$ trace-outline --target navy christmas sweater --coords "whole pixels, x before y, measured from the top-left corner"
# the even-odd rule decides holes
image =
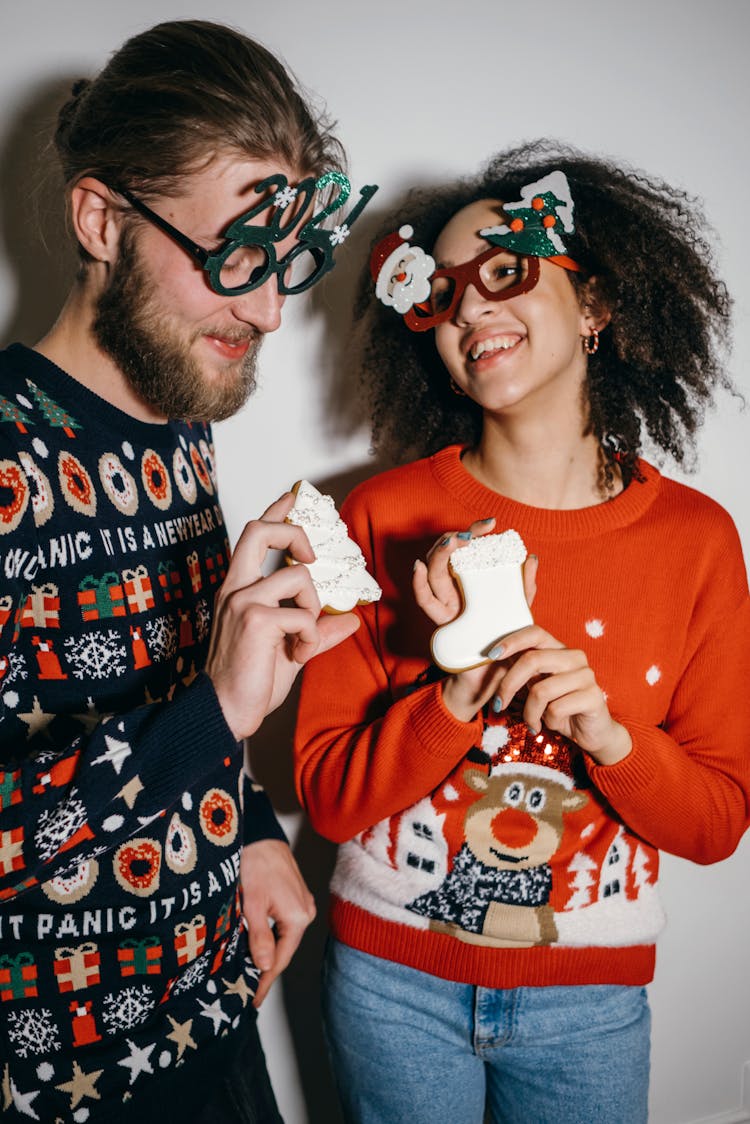
[[[200,424],[143,424],[109,405],[37,353],[15,344],[0,356],[0,1120],[87,1121],[143,1118],[143,1107],[173,1086],[193,1106],[207,1093],[251,1012],[257,972],[248,956],[237,885],[242,841],[282,834],[264,796],[243,779],[241,750],[227,726],[204,667],[215,595],[228,565],[228,543],[218,502],[210,431]]]

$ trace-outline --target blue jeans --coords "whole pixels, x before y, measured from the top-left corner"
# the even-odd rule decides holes
[[[620,986],[593,986],[493,989],[452,982],[364,953],[330,940],[324,965],[324,1020],[333,1069],[347,1124],[481,1124],[485,1117],[493,1124],[645,1124],[647,1119],[650,1017],[645,988]]]

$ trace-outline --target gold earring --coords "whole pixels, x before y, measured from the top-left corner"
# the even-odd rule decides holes
[[[588,337],[582,337],[582,344],[584,352],[588,355],[594,355],[597,351],[599,347],[599,331],[593,327]]]
[[[454,394],[461,396],[466,396],[465,392],[460,388],[452,377],[450,380],[450,387]]]

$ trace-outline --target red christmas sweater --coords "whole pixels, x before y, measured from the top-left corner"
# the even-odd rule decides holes
[[[383,591],[382,601],[361,610],[362,626],[348,641],[311,662],[305,671],[296,738],[297,790],[316,830],[341,844],[332,883],[331,921],[334,934],[350,946],[453,980],[491,987],[611,983],[644,985],[653,975],[654,943],[664,921],[657,890],[659,849],[707,864],[732,853],[748,824],[750,758],[745,736],[750,720],[750,602],[741,548],[731,518],[713,501],[641,462],[642,477],[609,502],[573,511],[535,509],[509,500],[483,486],[464,469],[454,445],[427,459],[379,475],[353,491],[341,512]],[[442,703],[441,673],[429,662],[430,625],[410,592],[413,564],[441,534],[494,515],[498,531],[513,527],[541,562],[533,618],[567,646],[585,651],[613,714],[632,734],[633,751],[617,765],[599,766],[570,741],[544,728],[534,736],[516,710],[459,722]]]

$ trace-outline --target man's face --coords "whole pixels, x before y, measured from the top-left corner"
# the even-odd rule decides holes
[[[234,415],[254,389],[257,353],[265,333],[279,328],[284,297],[278,293],[275,275],[259,288],[237,297],[223,297],[210,290],[205,274],[187,253],[155,226],[127,217],[123,227],[118,256],[111,269],[108,285],[98,298],[94,326],[95,339],[116,363],[139,398],[165,417],[214,421]],[[153,201],[154,210],[197,243],[211,250],[221,244],[221,235],[231,222],[261,198],[252,189],[264,178],[280,170],[294,184],[301,176],[280,161],[267,162],[224,155],[215,157],[202,170],[183,178],[178,196],[161,197]],[[276,252],[284,254],[286,246],[280,242]],[[263,222],[269,213],[264,211],[256,221]]]

